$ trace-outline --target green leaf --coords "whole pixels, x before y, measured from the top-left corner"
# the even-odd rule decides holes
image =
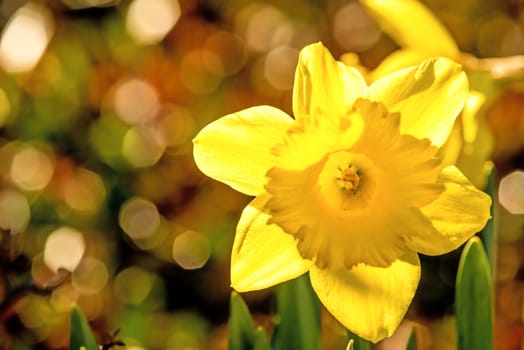
[[[77,306],[73,306],[71,313],[71,317],[70,344],[69,349],[74,350],[78,350],[83,347],[87,350],[99,350],[98,345],[93,334],[89,325],[85,317]]]
[[[354,340],[352,339],[350,339],[346,347],[346,350],[354,350]]]
[[[457,350],[467,350],[471,349],[480,350],[493,350],[493,323],[492,290],[491,274],[489,264],[481,240],[477,237],[473,237],[467,242],[460,258],[457,276],[455,302],[455,308],[457,321],[456,325],[457,329]]]
[[[362,338],[348,330],[347,331],[348,339],[353,340],[352,348],[355,350],[371,350],[372,346],[370,342]]]
[[[420,2],[416,0],[398,0],[394,1],[386,0],[361,0],[361,2],[385,33],[387,33],[400,47],[413,49],[436,56],[444,56],[453,58],[459,54],[459,50],[454,40],[447,30],[431,12],[431,11]]]
[[[408,340],[408,344],[407,345],[406,350],[415,350],[417,349],[416,340],[416,334],[414,329],[412,328],[410,336]]]
[[[231,293],[230,301],[229,330],[229,350],[238,350],[253,349],[255,346],[256,330],[251,315],[247,306],[241,296],[235,292]]]
[[[494,281],[496,266],[495,267],[496,247],[496,239],[497,241],[496,228],[497,223],[496,216],[495,207],[494,203],[496,203],[497,199],[497,195],[496,172],[495,167],[493,166],[488,176],[488,180],[486,188],[486,193],[490,196],[492,201],[492,205],[490,209],[491,219],[487,223],[483,230],[481,231],[480,236],[485,246],[487,258],[490,266],[492,278]]]
[[[284,283],[278,286],[276,291],[277,307],[279,318],[273,338],[273,344],[275,349],[284,350],[292,349],[311,350],[316,350],[320,349],[320,305],[318,299],[311,286],[308,273],[300,277]]]
[[[270,343],[264,330],[260,327],[258,327],[256,331],[254,342],[254,350],[271,350]]]

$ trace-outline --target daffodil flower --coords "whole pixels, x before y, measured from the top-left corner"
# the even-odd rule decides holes
[[[293,96],[294,119],[281,110],[266,105],[249,108],[223,117],[206,126],[194,139],[194,157],[197,165],[205,174],[255,198],[244,210],[237,226],[231,261],[231,280],[233,288],[241,292],[267,288],[309,272],[312,285],[322,304],[346,327],[361,337],[376,342],[392,334],[402,319],[413,297],[420,278],[419,254],[438,255],[454,250],[484,226],[489,217],[490,198],[476,189],[455,166],[444,167],[436,156],[438,148],[445,142],[457,115],[463,107],[468,91],[467,80],[459,65],[447,59],[437,58],[387,76],[367,86],[359,72],[336,61],[321,43],[308,45],[301,51],[295,77]]]
[[[388,55],[368,76],[373,81],[399,69],[418,64],[424,60],[434,56],[441,56],[449,58],[455,61],[467,63],[475,58],[462,53],[452,36],[427,7],[418,0],[359,0],[377,22],[384,32],[388,34],[401,48]],[[473,184],[482,188],[486,185],[487,174],[492,165],[488,160],[492,154],[494,141],[485,118],[483,109],[498,93],[493,79],[478,78],[479,72],[469,69],[470,76],[477,76],[473,83],[463,111],[445,145],[441,148],[440,153],[444,164],[454,164],[462,171]]]

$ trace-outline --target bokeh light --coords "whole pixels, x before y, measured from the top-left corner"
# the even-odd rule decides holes
[[[489,18],[484,22],[483,22],[478,32],[477,41],[477,46],[480,53],[483,57],[485,57],[519,55],[524,53],[524,34],[521,27],[510,17],[505,15],[500,14]]]
[[[89,256],[85,256],[72,274],[72,285],[75,286],[80,294],[84,294],[91,295],[99,293],[107,284],[109,277],[108,271],[106,265],[98,259]]]
[[[44,262],[49,268],[55,272],[62,268],[72,272],[77,268],[81,261],[85,251],[85,241],[82,233],[70,227],[61,227],[50,234],[46,241],[44,251]]]
[[[292,39],[294,32],[293,26],[283,13],[276,7],[272,5],[261,3],[255,3],[250,5],[246,6],[238,16],[239,20],[238,25],[243,29],[238,29],[243,31],[247,47],[251,50],[259,52],[264,52],[274,47],[288,44]]]
[[[70,284],[64,284],[53,290],[51,297],[51,302],[54,308],[63,312],[69,312],[69,311],[79,298],[79,292],[75,287]]]
[[[497,267],[497,281],[512,281],[516,276],[520,267],[520,263],[521,257],[517,247],[510,245],[506,244],[499,247],[499,255]]]
[[[40,190],[46,187],[52,177],[54,169],[54,165],[52,159],[44,152],[31,146],[23,147],[13,156],[10,172],[11,180],[22,189],[30,191]]]
[[[33,69],[40,59],[44,52],[52,36],[54,28],[53,18],[48,9],[42,5],[34,2],[30,2],[17,10],[7,24],[3,31],[0,41],[0,65],[7,71],[11,73],[21,73]]]
[[[524,171],[520,170],[517,170],[507,175],[500,181],[499,194],[499,200],[503,207],[511,213],[514,214],[524,214]]]
[[[139,304],[143,302],[151,291],[153,284],[153,275],[145,270],[137,267],[130,267],[120,272],[115,278],[114,287],[116,295],[124,302],[131,304]]]
[[[24,194],[18,191],[11,189],[5,189],[0,192],[0,229],[5,230],[9,230],[11,234],[18,234],[25,231],[30,219],[30,206]]]
[[[63,194],[65,202],[73,209],[82,212],[92,213],[99,209],[106,197],[106,191],[104,183],[99,175],[85,168],[79,168],[71,177],[66,180],[63,187]]]
[[[217,55],[211,51],[199,49],[186,53],[183,58],[181,64],[180,78],[183,85],[194,94],[208,94],[216,90],[224,75],[222,65]]]
[[[158,96],[153,86],[145,81],[140,79],[131,79],[121,83],[115,88],[114,97],[114,108],[119,117],[126,122],[133,125],[137,124],[146,123],[154,118],[159,107],[159,103]]]
[[[123,140],[122,151],[123,156],[127,159],[129,163],[135,167],[146,167],[151,166],[157,163],[166,149],[166,144],[163,133],[154,125],[148,125],[146,126],[136,126],[129,129],[126,133]]]
[[[116,5],[121,0],[60,0],[69,7],[73,9],[82,9],[92,7],[103,7]]]
[[[123,140],[130,127],[118,117],[110,113],[104,114],[94,123],[90,127],[88,134],[88,139],[95,151],[97,156],[105,163],[114,168],[123,168],[128,164],[122,154],[122,148]]]
[[[222,71],[223,69],[223,74],[228,76],[236,73],[246,64],[247,54],[245,44],[239,36],[224,30],[218,32],[211,35],[204,44],[205,50],[213,53],[219,58]]]
[[[49,302],[46,301],[43,296],[32,296],[25,299],[17,305],[18,313],[24,325],[30,329],[34,329],[42,327],[49,323],[52,318],[53,312],[52,307]],[[48,334],[40,334],[40,341],[46,338]]]
[[[264,71],[265,77],[271,85],[280,90],[287,90],[292,88],[296,64],[297,64],[299,51],[294,48],[286,46],[279,46],[269,52],[265,60]]]
[[[152,44],[162,40],[165,36],[173,27],[179,19],[181,12],[180,6],[177,0],[133,0],[129,7],[126,20],[126,27],[129,34],[138,42],[142,44]]]
[[[183,106],[177,105],[163,105],[159,112],[158,125],[159,130],[163,133],[164,139],[167,143],[167,146],[174,147],[182,145],[188,141],[194,135],[195,127],[195,122],[189,110]]]
[[[198,269],[205,265],[211,255],[211,249],[209,241],[205,235],[194,231],[187,231],[178,235],[175,239],[173,245],[173,258],[179,265],[185,269]]]
[[[333,34],[334,38],[341,47],[346,50],[359,52],[368,49],[377,42],[381,35],[381,31],[375,23],[364,10],[358,2],[351,2],[338,9],[333,20]]]
[[[123,204],[120,210],[119,217],[119,223],[121,228],[128,236],[134,240],[141,240],[151,238],[160,225],[161,219],[160,215],[154,203],[142,198],[135,197],[130,199]]]

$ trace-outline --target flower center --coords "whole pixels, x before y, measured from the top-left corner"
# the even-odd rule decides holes
[[[325,201],[329,206],[337,211],[340,215],[344,215],[356,210],[366,209],[375,192],[376,177],[377,169],[369,159],[362,154],[354,153],[345,150],[341,150],[329,154],[318,177],[318,183],[320,191]]]
[[[360,176],[358,171],[354,165],[350,164],[348,167],[340,170],[340,175],[336,178],[338,184],[341,188],[349,193],[355,193],[358,189],[360,182]]]

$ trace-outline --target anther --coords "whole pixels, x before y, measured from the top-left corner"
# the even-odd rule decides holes
[[[339,185],[344,191],[351,193],[355,193],[358,189],[360,181],[360,177],[356,168],[352,164],[350,166],[340,171],[340,175],[336,178]]]

